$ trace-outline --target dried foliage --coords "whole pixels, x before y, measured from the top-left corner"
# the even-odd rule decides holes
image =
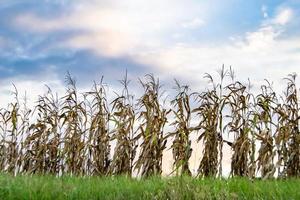
[[[224,142],[222,134],[223,118],[223,111],[225,104],[226,99],[223,94],[223,82],[228,73],[223,66],[219,73],[220,79],[220,83],[216,84],[213,78],[209,73],[204,76],[209,79],[209,82],[213,84],[213,89],[209,90],[198,95],[200,106],[192,111],[196,112],[200,119],[200,122],[198,126],[193,129],[201,132],[197,141],[203,141],[204,145],[203,155],[198,170],[198,175],[203,176],[208,176],[215,177],[219,173],[220,177],[222,174],[223,144]]]
[[[291,74],[285,79],[288,81],[284,99],[283,98],[283,103],[278,105],[276,109],[276,113],[278,114],[278,121],[275,140],[278,151],[278,156],[279,162],[283,167],[282,171],[279,171],[279,176],[298,177],[300,176],[300,142],[299,119],[299,114],[298,89],[295,82],[296,80],[296,74]]]
[[[218,146],[219,142],[218,137],[218,129],[217,131],[218,125],[218,97],[215,91],[205,92],[198,97],[201,99],[200,106],[196,110],[201,119],[201,121],[197,129],[203,131],[198,138],[198,142],[203,139],[204,145],[203,155],[198,171],[199,175],[210,176],[216,176],[218,169]]]
[[[163,151],[165,148],[167,140],[165,138],[163,132],[164,127],[167,121],[167,117],[168,111],[161,106],[160,101],[160,85],[159,80],[157,80],[151,75],[145,75],[146,81],[139,80],[144,89],[144,95],[139,99],[138,104],[141,110],[142,110],[139,114],[138,119],[142,121],[138,128],[138,132],[137,138],[142,138],[141,151],[138,160],[137,160],[135,168],[138,169],[142,176],[160,175],[162,171],[162,163]]]
[[[66,95],[62,99],[62,112],[59,117],[59,120],[62,121],[63,132],[62,135],[62,142],[63,148],[62,153],[63,157],[62,164],[62,172],[72,174],[79,175],[84,173],[83,169],[84,157],[80,155],[82,155],[84,151],[85,144],[84,143],[84,134],[86,130],[85,127],[87,119],[86,111],[84,108],[84,102],[78,99],[78,94],[75,80],[69,75],[65,78],[68,85]]]
[[[134,131],[135,113],[133,105],[133,96],[129,94],[128,90],[128,86],[129,82],[127,78],[127,73],[125,77],[121,82],[124,87],[123,91],[121,96],[118,95],[112,102],[112,108],[113,112],[111,117],[111,121],[113,121],[115,125],[115,130],[112,131],[113,135],[112,134],[111,140],[116,140],[116,144],[113,159],[110,167],[111,169],[111,173],[116,174],[125,174],[130,176],[132,175],[134,159],[136,154],[137,143],[134,137]]]
[[[105,175],[109,173],[109,166],[111,161],[109,155],[110,157],[110,144],[109,123],[110,113],[108,107],[108,102],[107,102],[105,86],[103,83],[103,76],[99,84],[94,83],[93,90],[87,94],[92,97],[91,108],[92,110],[90,118],[91,118],[91,123],[89,129],[89,133],[87,143],[88,148],[89,146],[88,153],[90,158],[88,164],[89,171],[94,175]]]
[[[175,138],[171,147],[173,151],[174,165],[176,173],[181,175],[185,174],[186,175],[191,175],[191,172],[189,168],[189,161],[192,152],[190,136],[192,129],[190,125],[191,121],[191,112],[190,99],[193,94],[189,93],[189,86],[181,86],[177,80],[175,80],[176,84],[176,88],[178,92],[174,100],[171,101],[171,103],[175,108],[177,110],[173,110],[175,117],[175,121],[170,125],[175,127],[175,131],[168,134],[168,137],[175,136]]]
[[[249,160],[251,153],[252,148],[251,147],[251,141],[249,135],[251,132],[250,113],[251,115],[250,108],[251,108],[250,101],[251,96],[246,90],[246,86],[239,82],[236,82],[226,87],[229,91],[226,102],[230,107],[230,114],[227,116],[230,118],[230,122],[226,125],[228,128],[229,133],[234,133],[234,141],[232,146],[233,152],[231,168],[231,175],[244,176],[251,175]]]
[[[274,110],[277,103],[276,93],[273,90],[270,83],[267,81],[268,84],[261,87],[261,94],[257,95],[254,107],[253,116],[251,122],[255,127],[255,137],[260,143],[260,147],[258,151],[258,157],[256,161],[257,163],[257,170],[261,172],[261,176],[264,178],[270,178],[274,176],[275,170],[274,159],[275,155],[274,146],[274,141],[272,129],[274,125],[273,120],[274,120],[275,110]]]
[[[37,116],[37,121],[29,127],[30,134],[23,142],[23,146],[24,152],[22,161],[23,163],[21,171],[31,173],[47,173],[58,174],[60,169],[59,163],[61,154],[60,155],[59,148],[61,139],[59,129],[59,121],[58,98],[53,95],[49,87],[47,94],[39,97],[36,108]]]
[[[15,174],[25,173],[30,174],[52,174],[60,176],[64,174],[79,175],[96,175],[100,176],[124,174],[130,176],[134,176],[135,169],[143,177],[162,174],[163,153],[166,148],[167,141],[170,141],[174,161],[173,168],[177,175],[192,175],[189,164],[192,152],[192,143],[194,142],[203,149],[199,162],[198,175],[215,177],[223,175],[222,163],[224,150],[224,145],[229,145],[232,151],[231,164],[231,175],[253,178],[259,176],[265,179],[276,177],[284,178],[300,176],[299,90],[296,85],[296,74],[291,74],[286,79],[287,86],[283,96],[277,96],[268,80],[258,91],[252,92],[249,86],[235,80],[235,76],[231,67],[227,72],[223,67],[219,73],[220,80],[215,82],[212,75],[206,74],[213,86],[200,93],[192,92],[188,86],[183,86],[176,81],[177,93],[170,103],[171,109],[167,109],[168,104],[163,101],[160,82],[151,75],[146,75],[144,80],[139,81],[144,90],[139,99],[135,99],[129,92],[127,75],[121,82],[123,89],[114,99],[110,100],[107,93],[108,89],[102,78],[99,83],[95,82],[90,92],[80,93],[76,86],[76,81],[68,73],[66,79],[66,94],[61,98],[47,87],[47,92],[39,97],[33,109],[28,109],[26,96],[21,102],[17,89],[13,92],[14,100],[5,108],[0,108],[0,171]],[[191,139],[191,134],[198,134],[197,142]],[[169,123],[168,118],[175,119]],[[166,129],[172,130],[166,134]],[[190,100],[195,96],[195,101]],[[194,127],[192,122],[197,123]]]

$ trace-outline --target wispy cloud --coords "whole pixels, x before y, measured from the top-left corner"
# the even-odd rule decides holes
[[[284,25],[288,23],[292,19],[293,13],[292,9],[290,8],[285,8],[281,10],[280,10],[276,17],[273,20],[273,21],[275,24]]]
[[[299,41],[299,37],[284,37],[290,23],[292,23],[297,15],[292,6],[266,3],[262,5],[257,1],[248,2],[246,6],[252,6],[250,11],[243,9],[243,13],[234,12],[227,9],[238,5],[242,6],[244,2],[230,1],[225,5],[221,5],[216,1],[204,1],[200,2],[191,0],[186,1],[156,0],[146,2],[135,0],[126,2],[118,0],[89,0],[87,1],[59,1],[59,11],[55,12],[51,8],[51,14],[44,14],[33,9],[28,11],[22,10],[13,17],[10,22],[23,38],[15,47],[13,53],[20,60],[26,60],[26,56],[35,58],[29,63],[33,66],[38,64],[40,69],[47,66],[47,62],[51,65],[61,65],[56,69],[62,73],[73,67],[74,72],[85,62],[87,63],[80,69],[87,68],[94,72],[107,69],[107,74],[114,69],[119,69],[117,63],[128,61],[123,64],[125,68],[134,66],[131,71],[156,72],[166,79],[171,75],[194,82],[198,81],[206,71],[212,71],[223,64],[231,65],[245,77],[255,70],[259,72],[261,67],[267,68],[272,76],[278,77],[283,75],[284,70],[297,70]],[[248,27],[248,29],[236,30],[235,34],[228,35],[227,29],[234,31],[236,27]],[[10,65],[25,64],[11,60],[3,64]],[[223,41],[210,39],[211,34],[225,39]],[[56,63],[57,56],[52,56],[54,52],[64,52]],[[103,64],[100,60],[110,60],[111,64]],[[258,13],[258,16],[246,17],[253,13]],[[94,54],[87,59],[85,54]],[[221,24],[226,27],[217,28]],[[227,21],[235,22],[231,25]],[[254,75],[259,78],[261,74]],[[28,38],[34,41],[28,42]],[[48,59],[39,59],[43,57]]]
[[[202,19],[198,18],[194,18],[194,19],[187,21],[182,24],[182,27],[187,28],[193,29],[196,28],[203,27],[201,26],[205,25],[205,21]]]
[[[15,26],[24,28],[26,27],[28,31],[40,33],[71,30],[78,32],[72,36],[61,45],[66,45],[67,47],[81,49],[90,49],[101,55],[112,56],[121,56],[135,51],[139,51],[143,48],[151,47],[155,44],[158,48],[163,43],[167,42],[168,38],[166,34],[174,29],[178,28],[176,24],[182,24],[183,27],[190,28],[194,28],[203,24],[203,20],[196,16],[195,12],[189,13],[188,11],[194,2],[190,0],[184,3],[192,4],[187,7],[180,1],[161,1],[155,0],[146,4],[136,1],[130,1],[127,5],[117,0],[115,5],[106,1],[89,1],[89,3],[81,4],[71,7],[68,14],[62,14],[56,17],[48,18],[30,13],[23,13],[17,16],[14,21]],[[168,6],[172,3],[172,7]]]
[[[282,37],[287,27],[285,26],[292,18],[292,9],[286,8],[271,18],[261,22],[261,25],[255,30],[236,37],[232,37],[230,43],[212,45],[192,44],[177,44],[172,47],[165,48],[153,53],[141,53],[139,59],[141,62],[146,61],[150,63],[154,66],[159,66],[157,70],[161,70],[161,74],[177,76],[197,83],[205,71],[218,68],[224,63],[228,66],[232,65],[238,72],[243,79],[247,80],[248,77],[257,81],[263,81],[264,78],[269,78],[275,80],[279,83],[280,79],[289,73],[294,72],[299,72],[300,56],[300,37],[296,37],[290,38]]]

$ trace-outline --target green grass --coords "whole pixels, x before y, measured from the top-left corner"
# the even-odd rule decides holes
[[[251,181],[247,179],[236,178],[227,180],[209,179],[201,180],[187,177],[177,178],[161,178],[155,177],[142,180],[137,180],[124,177],[66,177],[56,178],[52,176],[19,176],[15,177],[1,174],[0,177],[0,199],[6,200],[15,199],[78,199],[143,199],[141,200],[152,199],[300,199],[300,179],[280,180],[269,180],[265,181],[259,180]]]

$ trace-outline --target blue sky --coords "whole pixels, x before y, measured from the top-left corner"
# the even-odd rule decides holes
[[[194,86],[203,84],[203,73],[208,72],[214,72],[224,64],[228,66],[232,65],[240,77],[245,80],[249,77],[256,83],[260,83],[265,78],[269,78],[280,83],[280,79],[289,73],[296,72],[300,73],[300,0],[253,0],[249,1],[239,0],[154,0],[148,1],[139,0],[0,0],[0,96],[6,95],[13,81],[20,90],[28,90],[29,95],[35,95],[43,91],[43,85],[47,84],[59,90],[63,90],[64,76],[68,70],[78,79],[79,87],[84,88],[89,86],[94,79],[98,79],[103,75],[113,87],[128,69],[129,76],[134,79],[147,73],[153,73],[167,82],[175,77]]]

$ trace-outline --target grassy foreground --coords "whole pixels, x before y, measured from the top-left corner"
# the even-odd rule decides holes
[[[137,180],[124,177],[68,177],[56,178],[52,176],[19,176],[15,177],[8,175],[0,175],[0,199],[4,199],[8,200],[13,199],[83,199],[159,199],[300,199],[300,179],[280,180],[271,180],[263,181],[261,180],[251,181],[247,179],[240,179],[219,180],[209,179],[201,180],[187,177],[177,178],[161,178],[155,177],[143,180]]]

